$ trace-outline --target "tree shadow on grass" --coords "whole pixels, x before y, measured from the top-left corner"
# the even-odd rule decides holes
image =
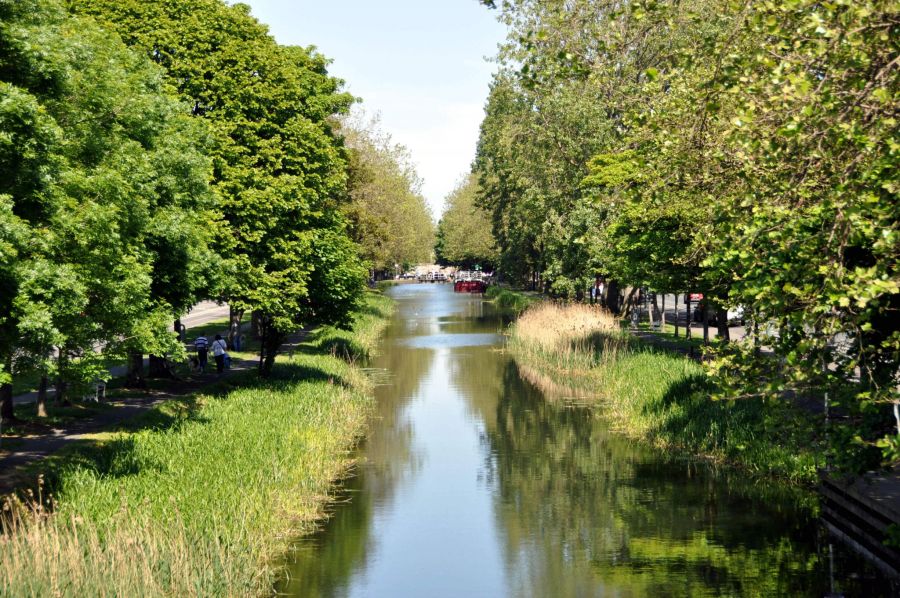
[[[351,363],[363,361],[369,357],[368,351],[352,337],[336,335],[330,330],[320,330],[311,332],[306,342],[295,347],[292,352],[308,355],[332,355],[338,358]]]
[[[642,416],[655,423],[650,430],[651,435],[701,452],[724,451],[729,455],[737,447],[753,442],[764,431],[764,406],[761,399],[751,398],[736,400],[714,400],[715,384],[702,374],[693,374],[682,378],[671,384],[660,398],[648,402],[642,409]]]
[[[264,382],[261,386],[274,383],[279,384],[305,382],[326,382],[339,385],[346,388],[350,386],[350,383],[340,376],[316,367],[304,364],[292,363],[277,363],[274,368],[268,382]]]
[[[140,457],[133,434],[148,431],[173,433],[187,425],[207,425],[212,421],[202,414],[203,397],[214,397],[218,400],[228,400],[229,393],[255,389],[286,390],[290,385],[304,382],[336,384],[346,388],[351,384],[339,375],[313,365],[292,363],[277,363],[269,379],[260,378],[252,372],[245,372],[242,376],[227,377],[215,383],[198,387],[192,394],[166,397],[160,404],[114,426],[100,431],[113,434],[104,438],[71,439],[61,446],[62,451],[36,462],[25,471],[16,485],[20,497],[27,502],[33,502],[38,495],[59,494],[65,479],[80,470],[92,472],[99,477],[121,478],[136,475],[155,466]],[[37,473],[43,473],[43,486],[37,489],[35,481]]]

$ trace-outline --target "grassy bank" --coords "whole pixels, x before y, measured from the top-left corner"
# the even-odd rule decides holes
[[[321,517],[333,481],[347,470],[351,446],[364,431],[371,408],[370,385],[360,368],[340,356],[360,357],[372,351],[390,312],[390,300],[370,293],[352,334],[327,328],[318,331],[277,364],[272,380],[262,381],[249,374],[219,391],[166,402],[124,431],[98,437],[90,444],[59,458],[46,473],[48,487],[54,491],[53,512],[20,508],[9,532],[0,538],[0,595],[130,595],[249,595],[269,592],[276,572],[274,565],[294,536],[311,531]],[[354,353],[332,350],[337,346],[351,347]]]
[[[540,300],[539,296],[535,293],[531,293],[520,291],[515,291],[499,285],[493,285],[488,287],[485,293],[485,297],[493,302],[497,307],[518,313],[523,311],[531,305]]]
[[[800,483],[811,483],[815,480],[816,448],[819,444],[820,431],[814,428],[811,416],[783,403],[767,402],[760,399],[714,400],[715,382],[706,376],[701,366],[681,355],[647,346],[622,330],[615,319],[607,313],[585,305],[561,306],[545,303],[528,309],[513,326],[509,345],[528,378],[546,388],[561,387],[597,404],[598,409],[622,432],[666,448],[674,447],[718,461],[733,463],[756,474],[773,476]]]

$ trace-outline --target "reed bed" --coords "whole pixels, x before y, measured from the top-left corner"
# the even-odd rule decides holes
[[[815,482],[816,451],[821,435],[805,415],[787,405],[757,398],[738,400],[715,400],[716,386],[700,365],[684,356],[647,346],[622,330],[616,318],[609,313],[593,306],[540,303],[526,310],[513,325],[508,346],[526,371],[527,377],[553,396],[561,386],[570,390],[562,396],[592,399],[601,413],[621,432],[666,448],[677,448],[718,461],[732,463],[757,474],[777,477],[800,483]]]
[[[344,334],[327,328],[290,357],[279,360],[272,380],[250,382],[217,396],[204,395],[162,405],[147,421],[155,422],[150,428],[110,435],[95,446],[69,454],[47,472],[48,487],[54,490],[53,500],[7,501],[4,514],[5,533],[0,538],[0,595],[19,596],[243,596],[270,593],[280,557],[296,535],[311,532],[321,517],[334,481],[351,466],[351,447],[364,431],[371,411],[370,383],[359,368],[327,350],[329,338]],[[373,345],[389,311],[389,299],[372,295],[356,323],[357,339]]]

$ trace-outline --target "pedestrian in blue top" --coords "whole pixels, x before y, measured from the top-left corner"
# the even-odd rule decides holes
[[[194,345],[197,352],[198,366],[200,372],[205,372],[208,361],[208,340],[204,335],[200,335],[194,342]]]

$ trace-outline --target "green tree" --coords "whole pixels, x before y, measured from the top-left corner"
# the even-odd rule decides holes
[[[421,192],[421,184],[407,149],[393,142],[388,134],[380,130],[376,118],[366,122],[361,113],[344,120],[342,130],[349,153],[349,201],[345,209],[351,224],[352,237],[359,243],[363,255],[373,272],[393,271],[395,264],[403,266],[430,261],[434,239],[434,225],[430,211]]]
[[[94,17],[166,69],[169,81],[193,108],[193,114],[209,122],[213,137],[214,186],[227,227],[215,244],[224,258],[218,267],[228,275],[219,296],[231,305],[233,329],[247,309],[256,311],[265,334],[259,372],[267,376],[276,351],[286,335],[300,327],[318,323],[313,314],[339,315],[322,305],[311,311],[308,302],[315,297],[328,303],[329,289],[313,288],[323,278],[314,276],[316,239],[332,238],[334,234],[347,234],[337,201],[345,195],[346,175],[344,152],[334,132],[332,117],[347,110],[353,97],[340,91],[341,81],[327,75],[327,60],[311,48],[279,46],[243,3],[230,6],[218,0],[147,2],[136,0],[69,0],[71,9]],[[347,255],[355,263],[337,270],[351,277],[338,286],[357,288],[356,298],[365,281],[355,257]],[[335,296],[335,304],[350,308],[349,304]]]
[[[491,229],[490,217],[484,209],[476,205],[477,181],[474,175],[469,175],[459,182],[456,187],[445,199],[445,210],[438,225],[438,243],[435,250],[438,262],[472,268],[476,263],[486,270],[492,270],[498,262],[499,254]]]
[[[840,405],[850,417],[834,428],[835,454],[856,466],[871,466],[877,442],[889,459],[900,459],[900,436],[890,433],[888,404],[898,405],[900,338],[896,316],[900,286],[897,268],[896,105],[898,84],[898,4],[889,0],[823,3],[806,0],[784,3],[712,2],[707,0],[612,2],[589,0],[562,3],[509,0],[495,3],[512,34],[500,57],[505,67],[489,98],[478,162],[485,203],[492,210],[502,252],[525,264],[534,251],[509,244],[514,229],[540,240],[541,262],[551,290],[564,291],[578,264],[589,264],[628,284],[703,290],[719,306],[741,304],[759,326],[745,344],[720,348],[711,370],[733,398],[763,395],[774,401],[793,396],[819,397]],[[564,193],[571,202],[561,204],[535,174],[548,167],[538,164],[566,156],[563,136],[552,153],[540,132],[527,128],[528,119],[545,118],[548,134],[577,115],[554,116],[551,99],[569,87],[603,108],[577,140],[593,150],[579,194]],[[512,220],[526,206],[535,206],[529,219]],[[563,189],[572,187],[569,177],[550,178]],[[776,358],[758,350],[769,346]]]
[[[209,219],[208,161],[202,155],[203,132],[186,114],[185,107],[168,94],[160,70],[87,19],[72,18],[54,1],[0,2],[0,164],[0,196],[4,197],[4,285],[0,301],[5,307],[2,359],[7,374],[36,369],[46,377],[55,373],[60,401],[68,384],[90,381],[105,374],[94,348],[103,344],[110,355],[130,350],[178,353],[179,347],[165,325],[177,308],[152,287],[168,268],[182,267],[186,274],[169,273],[184,285],[183,293],[190,294],[203,285],[197,275],[199,258],[208,253],[202,227]],[[161,246],[172,253],[188,245],[181,259],[162,260]],[[11,401],[6,400],[3,416],[11,417]],[[12,398],[7,386],[4,399]]]
[[[898,271],[900,205],[897,195],[897,97],[900,81],[898,33],[900,6],[891,1],[821,3],[803,0],[784,6],[755,4],[743,14],[744,29],[752,40],[746,51],[726,53],[713,90],[732,101],[710,116],[720,124],[725,147],[714,164],[737,189],[721,199],[722,224],[706,263],[732,280],[731,299],[751,307],[768,326],[756,342],[772,347],[781,364],[775,369],[747,344],[721,359],[717,371],[729,381],[738,397],[746,393],[824,395],[851,416],[833,430],[837,458],[852,467],[870,467],[878,455],[872,444],[890,430],[888,405],[897,403],[900,359],[900,275]],[[895,432],[881,442],[889,460],[900,460],[900,413]],[[763,386],[756,374],[765,370]]]
[[[628,4],[602,0],[581,0],[567,3],[514,1],[499,3],[501,19],[511,30],[499,56],[501,65],[488,100],[476,162],[482,190],[480,203],[492,211],[495,231],[501,251],[501,269],[522,279],[526,273],[550,293],[566,296],[578,296],[596,274],[611,272],[597,257],[603,243],[600,233],[606,215],[596,209],[602,201],[594,189],[586,199],[582,182],[589,173],[588,162],[593,155],[627,150],[624,140],[628,132],[627,114],[636,106],[645,106],[646,99],[640,93],[647,70],[656,62],[671,34],[663,23],[654,22],[649,26]]]

